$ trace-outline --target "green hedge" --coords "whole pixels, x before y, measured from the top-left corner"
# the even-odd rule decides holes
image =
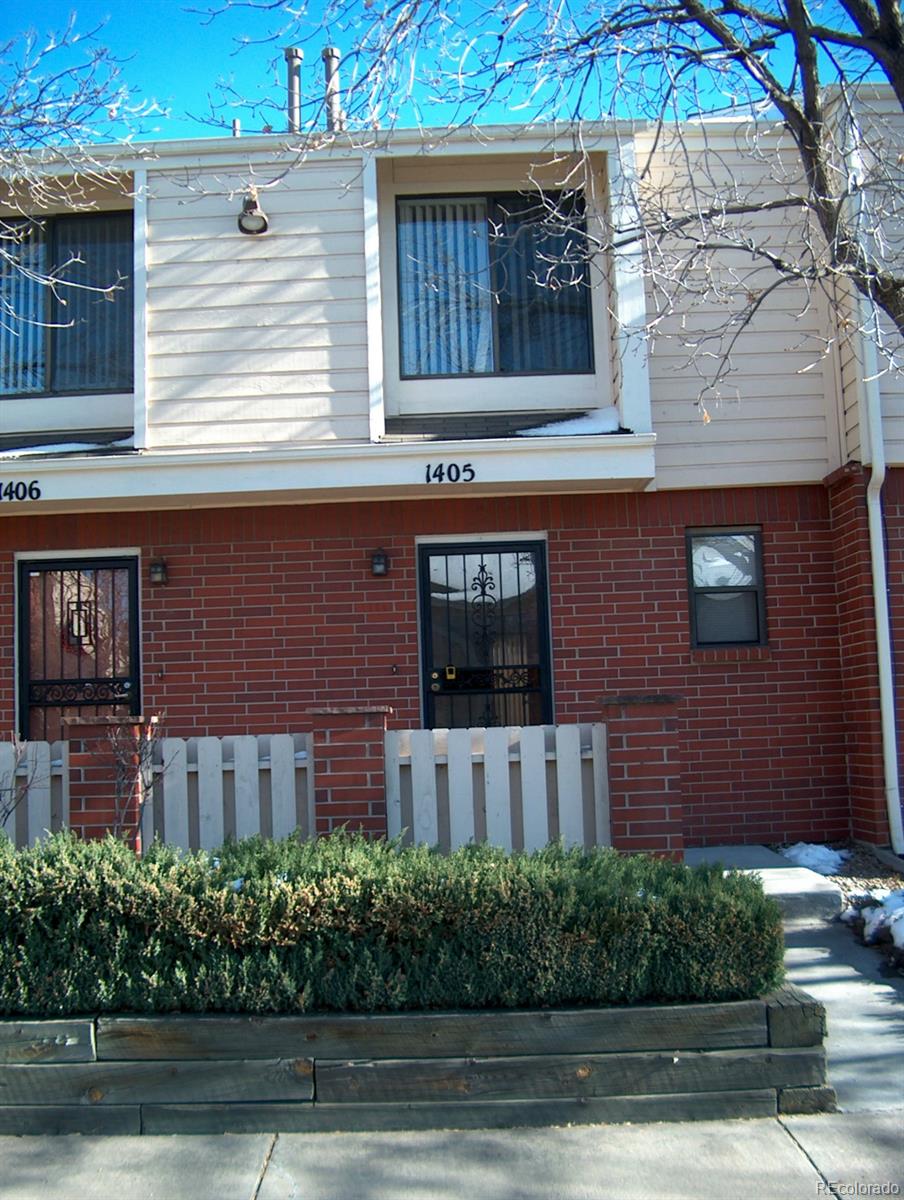
[[[0,837],[0,1013],[37,1016],[106,1011],[164,1012],[173,1010],[266,1013],[623,1004],[647,1002],[716,1001],[752,997],[775,988],[782,976],[782,935],[778,908],[751,878],[608,851],[566,852],[556,846],[528,856],[473,846],[450,855],[340,835],[312,843],[250,841],[228,844],[217,854],[184,855],[156,844],[141,861],[117,839],[87,843],[61,834],[34,849],[16,851]]]

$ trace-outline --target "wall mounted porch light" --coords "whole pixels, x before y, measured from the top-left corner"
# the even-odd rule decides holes
[[[252,235],[258,235],[266,233],[269,227],[268,218],[260,206],[257,189],[251,185],[243,202],[242,210],[237,219],[238,228],[243,234]]]
[[[164,585],[168,583],[168,570],[166,561],[163,559],[156,559],[149,562],[148,573],[149,582],[153,585]]]
[[[388,575],[390,562],[386,551],[381,548],[371,554],[371,572],[374,577],[382,577]]]

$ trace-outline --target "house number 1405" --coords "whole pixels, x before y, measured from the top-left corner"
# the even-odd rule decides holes
[[[470,482],[476,478],[476,471],[471,463],[459,464],[455,462],[450,463],[426,464],[426,483],[440,483],[447,482],[451,483]]]

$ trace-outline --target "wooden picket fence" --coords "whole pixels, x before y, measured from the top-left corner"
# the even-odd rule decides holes
[[[17,847],[32,845],[48,831],[55,832],[69,823],[69,746],[65,741],[46,742],[33,741],[28,743],[0,742],[0,826]]]
[[[388,731],[385,740],[387,818],[389,836],[403,835],[407,842],[434,844],[445,850],[484,840],[507,849],[537,849],[561,837],[567,846],[610,845],[606,728],[602,723],[551,726]]]
[[[384,742],[388,834],[448,849],[484,840],[507,849],[536,849],[559,837],[569,846],[610,845],[606,729],[601,723],[557,726],[389,731]],[[165,738],[156,743],[147,776],[141,830],[144,845],[156,838],[185,849],[213,849],[229,836],[283,837],[297,831],[305,838],[315,834],[313,741],[311,733],[229,737]],[[69,746],[61,742],[0,743],[0,825],[18,847],[32,844],[45,833],[69,825]]]
[[[312,738],[310,734],[274,735],[161,739],[154,747],[152,777],[147,782],[147,796],[142,815],[142,840],[146,845],[156,836],[166,843],[188,849],[213,849],[229,836],[242,838],[257,834],[280,839],[298,830],[303,838],[315,835]]]

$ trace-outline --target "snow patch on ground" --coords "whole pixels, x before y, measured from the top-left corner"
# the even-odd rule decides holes
[[[620,426],[618,412],[614,405],[586,412],[585,416],[557,422],[553,422],[537,427],[517,431],[519,436],[531,437],[546,436],[562,436],[610,433],[618,431]]]
[[[798,866],[806,868],[823,875],[833,875],[838,873],[846,859],[850,854],[849,850],[835,851],[826,846],[801,842],[789,847],[781,848],[781,854]]]
[[[854,908],[854,916],[847,917],[848,910],[842,915],[842,919],[851,922],[859,916],[864,920],[863,940],[868,945],[890,938],[897,950],[904,950],[904,889],[899,889],[881,897],[876,893],[869,893],[866,898],[866,903],[858,909]]]

